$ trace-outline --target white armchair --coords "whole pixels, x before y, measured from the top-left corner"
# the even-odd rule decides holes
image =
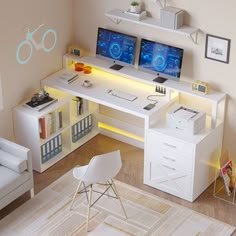
[[[0,138],[0,209],[1,209],[20,196],[24,193],[30,190],[31,199],[34,196],[33,181],[32,162],[31,151],[28,149],[22,146],[2,138]]]

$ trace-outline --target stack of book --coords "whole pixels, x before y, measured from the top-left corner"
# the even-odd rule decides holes
[[[61,152],[62,152],[62,136],[63,135],[59,134],[47,142],[45,144],[41,145],[41,162],[44,163],[46,162]]]
[[[60,129],[61,129],[63,125],[62,122],[62,111],[54,110],[56,111],[51,112],[44,116],[40,118],[39,118],[40,136],[41,139],[45,139],[52,135]]]
[[[123,12],[128,15],[134,19],[135,20],[141,20],[145,18],[147,14],[146,11],[142,11],[138,13],[132,12],[131,13],[130,9],[127,10]]]
[[[176,29],[180,28],[183,24],[183,13],[184,13],[182,9],[177,8],[173,7],[166,7],[160,10],[160,25],[163,27],[171,29]]]
[[[72,126],[72,142],[74,143],[92,131],[92,115],[89,115]]]
[[[64,73],[59,74],[57,78],[57,80],[64,83],[65,84],[69,84],[76,80],[78,78],[78,74],[74,72],[62,72]]]

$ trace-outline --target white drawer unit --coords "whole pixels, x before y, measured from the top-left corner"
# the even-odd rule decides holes
[[[220,129],[212,131],[197,143],[191,143],[186,140],[180,139],[170,136],[158,131],[158,129],[150,129],[146,131],[145,148],[144,179],[144,183],[148,185],[176,196],[192,202],[214,181],[214,168],[210,162],[215,163],[215,160],[219,155],[221,147],[221,140],[219,136]],[[211,145],[213,139],[214,145]]]

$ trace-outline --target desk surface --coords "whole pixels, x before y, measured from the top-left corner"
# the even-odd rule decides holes
[[[57,79],[59,75],[65,71],[65,70],[58,71],[58,72],[42,80],[42,84],[50,87],[64,91],[75,96],[79,96],[94,102],[134,115],[142,118],[146,118],[155,113],[166,104],[169,103],[162,97],[153,97],[153,99],[157,99],[159,101],[156,105],[152,110],[148,111],[143,108],[150,103],[155,103],[152,101],[147,100],[147,96],[156,94],[154,84],[153,86],[142,83],[128,79],[109,73],[98,70],[93,68],[92,74],[85,74],[82,72],[78,72],[79,78],[70,84],[66,84],[62,82]],[[128,101],[111,95],[110,90],[117,90],[133,95],[138,97],[133,101]],[[84,80],[89,80],[92,84],[92,86],[87,88],[82,86]]]
[[[153,82],[153,80],[156,76],[138,69],[130,66],[126,66],[120,70],[118,71],[110,69],[110,66],[115,63],[110,62],[112,61],[107,61],[103,59],[97,58],[94,56],[89,56],[79,57],[75,55],[68,54],[64,55],[64,62],[68,59],[70,60],[84,62],[82,63],[88,64],[94,67],[113,74],[113,75],[117,75],[125,77],[136,81],[141,82],[155,86],[156,85],[162,85],[170,89],[172,89],[176,91],[181,92],[194,96],[206,99],[207,100],[218,103],[225,99],[226,94],[221,92],[210,89],[209,93],[205,95],[206,94],[196,94],[192,92],[192,90],[191,83],[186,81],[178,81],[168,80],[164,83],[163,84],[159,84],[155,82]]]

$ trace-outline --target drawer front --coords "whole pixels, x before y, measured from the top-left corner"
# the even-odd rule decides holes
[[[158,162],[164,168],[176,171],[182,171],[188,173],[190,173],[192,170],[192,156],[186,157],[184,154],[183,156],[180,152],[177,156],[176,153],[175,153],[168,151],[157,151],[155,155],[152,156],[152,161]]]
[[[147,168],[148,170],[145,177],[145,184],[149,185],[158,189],[182,198],[188,200],[190,196],[191,190],[192,181],[191,178],[191,174],[183,170],[177,170],[176,167],[170,167],[170,165],[166,165],[157,161],[151,161],[147,163]]]
[[[178,156],[180,155],[186,157],[191,158],[193,154],[194,150],[194,145],[190,143],[184,142],[181,140],[176,139],[169,136],[158,133],[159,132],[148,131],[147,134],[146,139],[147,143],[147,147],[150,148],[157,150],[160,152],[164,153],[167,152],[175,154]]]

